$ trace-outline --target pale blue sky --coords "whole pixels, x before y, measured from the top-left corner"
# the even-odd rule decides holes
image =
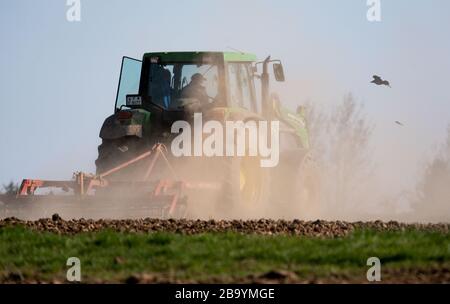
[[[450,0],[382,0],[382,23],[369,23],[366,18],[366,0],[250,1],[215,1],[81,0],[81,22],[66,22],[66,0],[0,0],[0,104],[0,135],[2,139],[0,153],[0,184],[25,177],[70,178],[73,171],[80,170],[93,172],[99,142],[98,133],[104,118],[112,113],[122,55],[140,58],[144,52],[168,50],[226,50],[228,46],[255,53],[261,58],[269,54],[283,60],[287,82],[279,87],[285,102],[292,106],[307,100],[328,106],[341,100],[345,93],[352,92],[358,100],[363,101],[370,120],[375,123],[375,151],[378,162],[392,171],[386,171],[386,181],[413,180],[419,163],[443,137],[450,118],[450,17]],[[377,87],[368,84],[374,72],[392,81],[392,89]],[[394,124],[395,119],[404,122],[406,126],[402,129]]]

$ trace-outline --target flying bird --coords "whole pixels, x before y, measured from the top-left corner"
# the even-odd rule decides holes
[[[402,123],[399,121],[395,121],[395,123],[401,126],[404,126],[403,123]]]
[[[391,87],[389,81],[385,80],[383,80],[380,76],[374,75],[373,76],[373,80],[370,82],[375,84],[378,85],[385,85],[389,87]]]

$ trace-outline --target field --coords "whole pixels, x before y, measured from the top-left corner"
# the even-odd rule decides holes
[[[81,260],[82,283],[126,282],[131,283],[179,282],[304,283],[331,283],[344,282],[367,283],[366,273],[369,268],[366,264],[368,258],[374,256],[381,260],[382,282],[450,282],[450,242],[449,225],[407,225],[394,222],[385,223],[375,222],[366,223],[281,221],[262,220],[258,221],[215,221],[163,220],[93,221],[87,220],[65,221],[56,216],[52,219],[25,222],[15,219],[0,220],[0,282],[66,282],[66,260],[70,257],[77,257]]]

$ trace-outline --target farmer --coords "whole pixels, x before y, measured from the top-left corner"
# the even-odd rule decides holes
[[[182,89],[181,94],[181,98],[189,98],[199,100],[197,101],[201,104],[199,105],[204,105],[208,104],[209,100],[209,97],[207,93],[205,88],[204,83],[206,79],[203,75],[199,73],[194,73],[191,78],[191,81],[187,86]]]

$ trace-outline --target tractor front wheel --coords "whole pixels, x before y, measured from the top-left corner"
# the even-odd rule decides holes
[[[269,173],[266,168],[260,167],[260,159],[256,157],[232,157],[225,160],[223,174],[223,194],[218,203],[223,214],[231,218],[258,218],[266,215],[268,199],[269,183]]]

